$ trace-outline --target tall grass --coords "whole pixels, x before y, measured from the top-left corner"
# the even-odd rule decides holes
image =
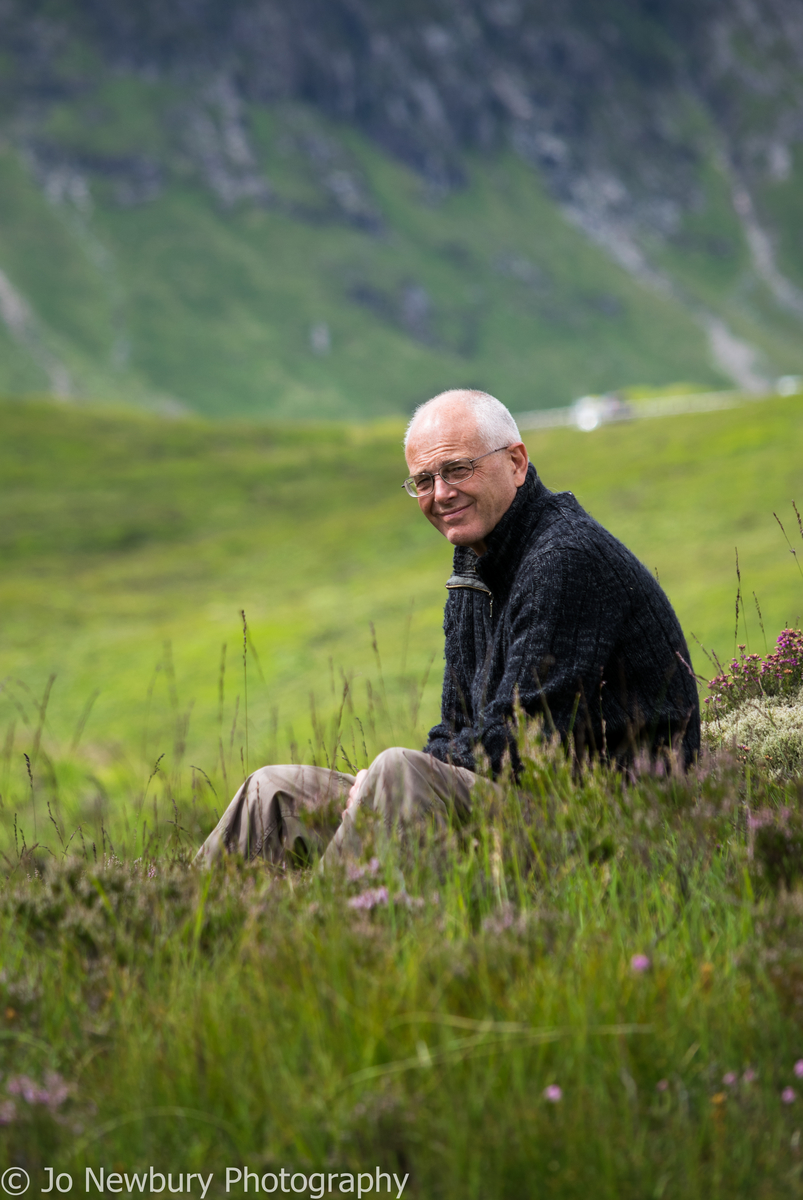
[[[45,743],[32,721],[21,740],[31,761],[31,794],[5,793],[15,813],[17,844],[6,845],[7,882],[0,896],[2,951],[0,1141],[6,1162],[23,1164],[42,1188],[46,1165],[70,1173],[83,1193],[85,1170],[212,1172],[211,1195],[225,1194],[225,1168],[248,1168],[267,1180],[282,1170],[331,1179],[333,1192],[377,1168],[406,1179],[405,1194],[419,1196],[754,1196],[794,1189],[800,1168],[795,1065],[803,1053],[798,1014],[803,984],[796,961],[803,931],[798,893],[780,892],[747,820],[749,812],[800,808],[799,785],[748,772],[726,752],[707,758],[687,776],[638,767],[628,776],[574,763],[531,726],[521,737],[526,774],[500,798],[480,788],[470,825],[383,842],[364,815],[365,856],[345,869],[325,872],[226,861],[214,873],[193,870],[190,855],[227,798],[218,775],[181,761],[155,763],[138,784],[122,763],[114,795],[67,799],[78,758]],[[333,763],[342,753],[361,766],[384,744],[411,732],[412,711],[386,707],[381,674],[361,707],[345,682],[330,715],[318,715],[311,754]],[[237,781],[239,746],[228,747],[229,787]],[[33,802],[38,805],[38,846],[31,843]]]

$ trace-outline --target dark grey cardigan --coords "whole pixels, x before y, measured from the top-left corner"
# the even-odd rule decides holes
[[[699,700],[685,639],[670,602],[653,576],[626,547],[583,510],[571,493],[551,493],[531,467],[511,506],[486,540],[487,552],[480,558],[470,548],[456,547],[444,622],[446,659],[440,724],[431,729],[425,750],[441,760],[474,769],[474,747],[481,741],[496,774],[501,768],[504,753],[509,747],[515,770],[519,765],[510,723],[516,691],[527,714],[544,714],[547,730],[553,725],[565,740],[571,733],[580,752],[599,753],[620,764],[629,760],[640,743],[654,751],[680,740],[684,763],[690,763],[700,746]]]

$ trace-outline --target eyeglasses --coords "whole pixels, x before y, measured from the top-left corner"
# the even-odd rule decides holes
[[[402,485],[411,497],[418,498],[429,495],[434,489],[436,477],[440,477],[446,484],[458,484],[466,481],[474,475],[475,464],[484,458],[508,448],[508,446],[503,446],[472,459],[459,459],[444,464],[439,472],[423,472],[407,478]]]

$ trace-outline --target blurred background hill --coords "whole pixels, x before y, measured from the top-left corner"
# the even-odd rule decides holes
[[[779,375],[803,372],[803,12],[796,0],[577,0],[556,5],[539,0],[230,0],[101,0],[4,0],[0,5],[0,393],[51,393],[217,415],[355,419],[404,414],[424,396],[456,383],[487,387],[518,411],[564,404],[583,392],[677,383],[760,390]]]

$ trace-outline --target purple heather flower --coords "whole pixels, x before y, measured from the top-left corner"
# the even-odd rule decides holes
[[[723,1077],[722,1081],[726,1086],[731,1087],[735,1085],[737,1081],[737,1074],[732,1071],[728,1071]]]
[[[380,863],[378,858],[372,857],[368,864],[349,864],[347,867],[347,876],[350,881],[355,882],[367,875],[372,876],[376,875],[380,867]]]
[[[45,1076],[45,1086],[41,1087],[27,1075],[12,1076],[7,1083],[7,1090],[9,1094],[20,1097],[30,1104],[43,1104],[56,1109],[66,1100],[72,1089],[57,1072],[48,1071]]]
[[[664,1092],[668,1090],[669,1086],[669,1082],[665,1079],[662,1079],[657,1082],[656,1086],[656,1090],[660,1092]]]
[[[351,898],[347,901],[348,906],[354,909],[361,909],[370,910],[379,905],[386,905],[388,902],[388,887],[382,886],[380,887],[368,889],[356,896]]]
[[[647,971],[651,965],[651,961],[647,955],[639,953],[634,955],[631,959],[631,968],[634,972],[641,973]]]
[[[793,1071],[796,1077],[799,1078],[803,1077],[803,1059],[799,1059],[794,1065]]]
[[[483,929],[492,934],[499,935],[513,926],[516,921],[516,914],[513,906],[509,904],[505,904],[500,911],[488,917],[483,920]]]
[[[787,1087],[782,1090],[781,1097],[783,1103],[788,1105],[794,1102],[796,1098],[796,1094],[793,1088]]]
[[[45,1087],[42,1092],[43,1102],[54,1108],[59,1106],[66,1100],[73,1088],[57,1072],[49,1071],[45,1075]]]
[[[19,1096],[29,1104],[46,1103],[48,1098],[48,1093],[42,1089],[29,1077],[24,1074],[10,1078],[7,1085],[7,1091],[12,1095]]]
[[[543,1097],[548,1101],[552,1103],[559,1103],[562,1099],[562,1089],[557,1084],[553,1084],[546,1087],[543,1092]]]

